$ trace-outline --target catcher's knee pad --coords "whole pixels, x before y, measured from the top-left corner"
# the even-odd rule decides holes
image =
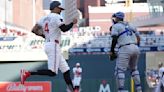
[[[134,76],[138,76],[139,75],[139,71],[136,69],[134,70],[131,71],[132,78]]]
[[[72,82],[70,76],[70,70],[67,71],[63,74],[65,82],[67,83],[65,84],[71,84],[72,86]]]
[[[120,71],[118,71],[117,78],[120,79],[124,79],[125,77],[125,76],[124,72]]]
[[[118,86],[118,90],[123,90],[124,89],[124,85],[125,75],[124,70],[122,70],[118,68],[117,68],[115,72],[116,77]]]
[[[115,70],[115,74],[116,78],[118,75],[121,76],[122,76],[122,73],[123,75],[125,71],[122,69],[116,67]]]
[[[141,89],[140,81],[140,77],[139,72],[136,68],[136,70],[132,70],[131,75],[134,81],[136,88]]]

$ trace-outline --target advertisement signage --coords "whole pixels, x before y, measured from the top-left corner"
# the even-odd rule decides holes
[[[97,47],[98,48],[94,47],[96,48],[73,48],[69,49],[69,51],[71,54],[74,53],[86,53],[99,52],[108,53],[110,50],[110,48],[104,47],[101,48]],[[164,46],[157,46],[159,47],[155,46],[150,47],[146,46],[148,47],[144,46],[146,47],[143,46],[141,47],[139,47],[141,52],[150,52],[154,51],[152,52],[159,51],[164,51]],[[115,51],[118,51],[118,48],[116,48]]]
[[[27,82],[23,85],[19,83],[21,82],[0,82],[0,91],[3,92],[51,92],[51,82]]]

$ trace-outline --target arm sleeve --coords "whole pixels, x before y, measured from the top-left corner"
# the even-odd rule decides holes
[[[69,30],[73,27],[73,22],[67,25],[64,24],[59,27],[61,30],[61,31],[65,32]]]
[[[112,29],[112,26],[110,26],[109,30],[111,33]]]
[[[56,21],[54,21],[58,24],[57,25],[61,30],[61,31],[65,32],[69,30],[73,27],[73,22],[69,23],[71,24],[66,25],[64,22],[63,18],[62,17],[58,15],[56,18]]]
[[[117,43],[117,38],[119,38],[115,35],[113,35],[112,38],[111,51],[113,54],[115,52],[114,49]]]
[[[111,29],[111,33],[112,41],[111,48],[111,52],[114,53],[115,52],[114,49],[117,43],[118,35],[119,34],[118,30],[119,30],[117,26],[118,25],[113,25]]]

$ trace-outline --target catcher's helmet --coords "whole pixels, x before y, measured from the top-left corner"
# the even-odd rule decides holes
[[[121,18],[119,19],[124,19],[125,14],[122,12],[117,12],[113,14],[112,17]]]
[[[61,3],[58,1],[52,1],[50,4],[50,10],[52,10],[57,7],[58,7],[62,10],[63,10],[65,9],[61,7]]]

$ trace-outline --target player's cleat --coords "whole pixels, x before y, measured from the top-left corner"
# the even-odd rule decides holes
[[[25,84],[24,83],[29,76],[31,75],[30,72],[23,69],[22,68],[20,73],[21,79],[21,84]]]

